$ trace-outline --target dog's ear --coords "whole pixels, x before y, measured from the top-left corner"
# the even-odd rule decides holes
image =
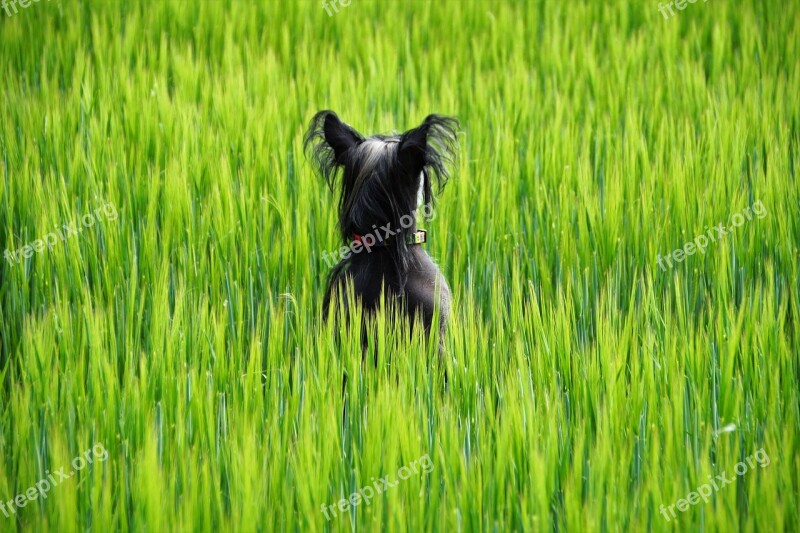
[[[358,144],[364,140],[358,132],[348,125],[342,122],[334,112],[327,112],[324,119],[323,128],[325,139],[328,144],[334,151],[338,163],[342,164],[344,154],[353,146]]]
[[[304,147],[307,154],[315,163],[319,174],[328,182],[329,186],[333,189],[333,179],[337,171],[345,162],[346,154],[350,148],[364,141],[362,136],[354,129],[341,121],[334,111],[324,110],[316,114],[312,119],[304,140]]]
[[[457,145],[456,131],[458,127],[458,121],[454,118],[437,115],[429,115],[420,126],[405,133],[401,137],[398,155],[400,162],[411,176],[423,172],[425,204],[432,202],[431,179],[431,172],[435,178],[440,192],[449,178],[449,167],[453,166]]]

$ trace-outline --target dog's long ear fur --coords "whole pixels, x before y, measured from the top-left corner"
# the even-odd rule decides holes
[[[458,127],[458,121],[454,118],[432,114],[425,118],[421,126],[402,134],[398,156],[405,169],[411,174],[423,173],[424,202],[429,205],[433,200],[431,173],[435,179],[439,193],[444,187],[449,177],[449,168],[453,166],[457,147],[457,140],[456,131]]]
[[[312,119],[304,140],[304,148],[309,158],[315,164],[317,172],[325,179],[329,186],[333,191],[335,177],[338,171],[344,164],[348,150],[365,139],[354,129],[341,121],[334,111],[325,110],[317,113]]]

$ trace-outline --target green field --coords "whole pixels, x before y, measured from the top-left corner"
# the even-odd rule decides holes
[[[320,1],[40,2],[0,12],[0,250],[0,424],[0,531],[767,531],[800,531],[800,3],[773,0],[697,1],[665,19],[657,3],[455,0],[354,1],[329,15]],[[321,254],[338,249],[336,200],[305,158],[302,142],[310,118],[327,108],[365,134],[408,130],[432,112],[458,117],[460,150],[451,180],[439,198],[426,246],[448,279],[455,300],[441,365],[433,343],[402,335],[380,315],[377,366],[361,362],[359,334],[323,324],[321,307],[327,270]],[[702,235],[718,236],[706,248],[662,268],[658,261]],[[370,498],[363,489],[387,476],[397,484]],[[719,476],[730,480],[696,502],[699,490]],[[43,248],[47,235],[66,225],[77,229]],[[428,465],[402,481],[412,463]],[[339,501],[362,489],[351,505]]]

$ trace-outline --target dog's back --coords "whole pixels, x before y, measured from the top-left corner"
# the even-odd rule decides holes
[[[365,316],[369,316],[375,312],[381,302],[381,291],[385,291],[385,300],[393,310],[406,314],[412,324],[419,320],[429,334],[436,313],[439,313],[439,330],[443,336],[450,310],[451,294],[445,278],[436,265],[424,250],[416,246],[412,251],[415,260],[404,277],[399,275],[394,269],[395,262],[389,255],[391,250],[373,250],[372,255],[361,257],[357,256],[343,261],[332,270],[323,302],[324,317],[328,317],[333,299],[345,307],[349,305],[346,299],[347,283],[352,283],[354,295],[363,307]]]

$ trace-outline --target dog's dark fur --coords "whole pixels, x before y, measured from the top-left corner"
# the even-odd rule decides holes
[[[419,315],[428,335],[434,320],[435,309],[439,310],[440,343],[445,330],[451,299],[446,280],[421,245],[407,244],[405,239],[417,230],[416,213],[421,195],[426,207],[434,202],[433,181],[440,193],[449,177],[448,169],[453,163],[456,146],[456,119],[435,115],[428,116],[420,126],[400,135],[387,136],[381,135],[366,139],[331,111],[321,111],[312,119],[305,141],[306,151],[333,191],[337,176],[342,175],[339,203],[339,233],[344,244],[349,245],[356,235],[372,234],[390,222],[392,231],[402,230],[397,235],[388,239],[384,244],[351,255],[337,264],[330,273],[322,310],[327,320],[332,302],[338,302],[347,310],[344,288],[348,280],[352,282],[355,296],[363,307],[365,317],[375,312],[380,302],[381,291],[385,292],[386,301],[409,316],[411,325]],[[401,223],[403,215],[413,216],[413,224]]]

